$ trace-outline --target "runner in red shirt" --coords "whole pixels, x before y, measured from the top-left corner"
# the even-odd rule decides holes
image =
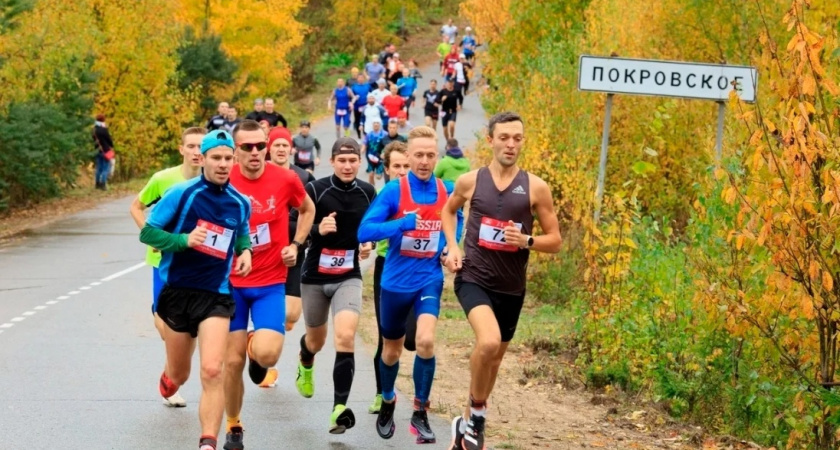
[[[451,49],[449,54],[444,58],[443,65],[443,74],[446,80],[454,79],[456,75],[456,71],[455,66],[460,60],[458,51],[458,47],[453,45]]]
[[[253,251],[253,269],[247,278],[232,274],[230,278],[236,305],[235,314],[231,321],[225,365],[225,398],[227,418],[227,432],[225,449],[243,449],[243,434],[239,416],[243,402],[244,388],[242,377],[246,353],[249,359],[248,372],[253,383],[259,384],[265,379],[268,369],[277,363],[283,346],[285,331],[285,286],[287,267],[295,265],[298,249],[306,238],[312,225],[315,211],[314,203],[307,195],[299,178],[294,172],[266,162],[266,154],[271,142],[266,143],[266,135],[257,122],[246,120],[237,125],[233,133],[237,148],[235,156],[238,163],[231,172],[231,185],[251,202],[250,238]],[[298,208],[299,214],[294,240],[289,244],[289,207]],[[256,331],[246,332],[250,315]]]
[[[382,105],[385,109],[390,119],[396,119],[400,111],[405,110],[405,101],[402,97],[398,95],[398,89],[395,84],[390,86],[390,94],[382,100]]]

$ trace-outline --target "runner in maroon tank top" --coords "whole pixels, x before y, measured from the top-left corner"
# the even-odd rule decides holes
[[[452,425],[452,449],[483,450],[486,403],[495,383],[500,364],[516,329],[525,294],[527,266],[530,250],[555,254],[560,250],[561,238],[550,189],[542,179],[519,168],[516,164],[524,142],[524,126],[521,117],[511,111],[494,115],[489,122],[487,140],[493,150],[494,158],[488,166],[458,177],[455,188],[442,213],[442,227],[446,237],[448,254],[444,263],[450,270],[459,272],[455,280],[455,291],[476,336],[476,344],[471,359],[470,405],[464,417],[454,418]],[[469,201],[469,217],[465,236],[463,257],[456,238],[456,212]],[[531,236],[535,215],[544,231],[542,236]]]

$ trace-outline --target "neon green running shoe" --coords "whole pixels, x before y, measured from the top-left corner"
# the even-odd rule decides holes
[[[304,368],[302,364],[299,361],[296,383],[295,383],[298,391],[303,397],[310,398],[314,395],[313,372],[313,367],[308,368]]]
[[[381,394],[377,394],[374,399],[373,403],[369,406],[368,410],[369,414],[378,414],[380,410],[382,402],[382,396]]]
[[[348,429],[352,428],[355,424],[355,417],[351,409],[347,408],[343,405],[340,404],[335,406],[331,415],[329,432],[332,434],[343,434]]]

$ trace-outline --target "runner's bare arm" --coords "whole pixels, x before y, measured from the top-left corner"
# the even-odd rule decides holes
[[[459,210],[469,201],[474,191],[477,175],[477,169],[457,178],[454,190],[443,209],[441,216],[443,230],[446,240],[447,246],[450,250],[454,247],[458,247],[457,231],[458,219],[457,215]]]
[[[146,205],[141,202],[138,197],[135,197],[132,202],[130,206],[130,214],[132,218],[135,222],[138,228],[142,229],[146,222],[146,218],[143,211],[147,208]]]
[[[559,252],[561,248],[562,240],[559,229],[559,225],[550,189],[545,181],[531,174],[530,182],[532,191],[533,208],[537,216],[543,234],[539,236],[533,236],[534,242],[531,250],[547,253],[555,253]]]

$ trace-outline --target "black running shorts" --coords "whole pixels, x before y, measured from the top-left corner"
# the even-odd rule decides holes
[[[234,315],[235,305],[232,295],[196,289],[165,286],[162,291],[159,298],[157,313],[162,320],[175,332],[188,333],[193,337],[197,336],[200,323],[209,317],[219,317],[230,318]]]
[[[302,247],[298,252],[298,258],[294,266],[288,268],[287,278],[285,285],[285,292],[286,296],[301,297],[301,274],[302,266],[304,262],[306,253]]]
[[[312,160],[308,163],[301,163],[295,162],[295,165],[305,170],[310,170],[314,171],[315,169],[315,164]]]
[[[445,128],[447,126],[449,122],[456,122],[457,120],[457,111],[453,111],[449,113],[446,113],[441,119],[442,124]]]
[[[456,295],[466,315],[469,316],[470,311],[477,306],[485,305],[491,308],[496,318],[500,330],[502,342],[510,342],[514,336],[524,301],[525,295],[514,295],[495,292],[486,289],[477,284],[463,281],[459,274],[454,281],[454,287]]]

